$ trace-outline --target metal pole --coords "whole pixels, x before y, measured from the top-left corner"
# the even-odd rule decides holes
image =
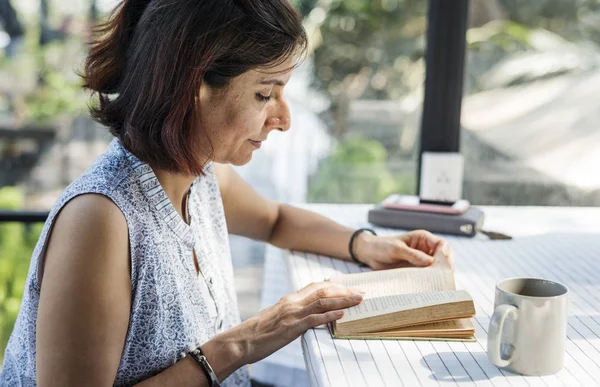
[[[98,21],[99,13],[96,0],[91,0],[90,3],[89,14],[89,18],[90,24],[94,25]]]
[[[43,46],[50,42],[51,38],[50,35],[51,34],[49,26],[49,7],[48,0],[40,0],[40,18],[39,22],[40,28],[40,45]]]
[[[426,71],[425,92],[423,106],[417,181],[418,191],[420,192],[421,161],[423,152],[460,152],[460,122],[462,98],[468,12],[468,0],[429,0],[428,9],[428,20],[426,58]]]

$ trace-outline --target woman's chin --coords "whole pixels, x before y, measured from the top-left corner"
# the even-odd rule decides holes
[[[236,166],[241,166],[245,165],[251,161],[252,157],[252,152],[248,152],[248,153],[244,152],[240,152],[230,159],[229,163]]]

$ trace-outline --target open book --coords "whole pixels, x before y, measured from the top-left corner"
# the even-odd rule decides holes
[[[344,316],[332,324],[334,338],[386,339],[426,339],[474,341],[474,328],[470,319],[475,315],[474,303],[470,295],[465,290],[455,290],[454,273],[442,255],[434,257],[433,265],[423,268],[413,267],[340,275],[328,279],[351,288],[366,291],[362,304],[344,310]]]

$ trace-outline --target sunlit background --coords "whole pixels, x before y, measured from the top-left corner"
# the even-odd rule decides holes
[[[461,150],[465,158],[464,197],[476,205],[596,206],[600,204],[600,97],[600,0],[539,0],[526,2],[514,0],[471,0],[469,21],[462,120]],[[259,192],[273,199],[291,202],[376,203],[391,193],[416,193],[418,145],[425,72],[424,62],[427,2],[423,0],[296,0],[311,40],[311,53],[295,73],[286,91],[294,122],[289,133],[273,133],[249,165],[237,169]],[[117,1],[9,0],[17,16],[11,20],[7,0],[0,1],[0,208],[48,210],[63,188],[83,172],[106,147],[111,138],[107,131],[90,120],[87,112],[88,94],[80,88],[79,71],[86,52],[85,40],[94,21],[103,19]],[[0,341],[1,357],[18,312],[31,252],[42,225],[0,224]],[[232,236],[232,248],[243,319],[258,312],[264,245]]]

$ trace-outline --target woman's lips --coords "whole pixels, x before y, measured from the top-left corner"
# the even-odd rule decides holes
[[[260,141],[248,140],[253,146],[257,148],[257,149],[261,147],[262,141]]]

